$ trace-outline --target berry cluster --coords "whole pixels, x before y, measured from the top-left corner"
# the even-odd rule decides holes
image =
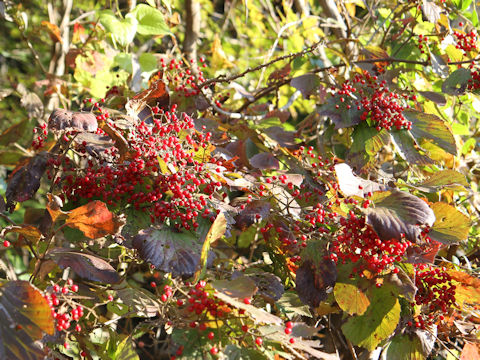
[[[83,307],[79,305],[76,305],[69,300],[67,296],[78,291],[78,285],[74,284],[72,280],[68,279],[62,288],[59,284],[55,284],[51,287],[50,292],[45,293],[44,297],[51,308],[52,315],[56,322],[56,329],[60,332],[69,332],[73,330],[79,332],[83,329],[78,322],[83,317],[84,313]],[[75,326],[72,322],[76,322]]]
[[[423,36],[421,33],[419,36],[418,34],[418,47],[421,53],[423,54],[425,53],[424,46],[428,46],[428,43],[429,39],[427,36]]]
[[[403,111],[410,107],[407,103],[408,100],[416,100],[415,96],[410,96],[405,94],[400,95],[389,90],[388,86],[385,80],[379,81],[378,77],[370,75],[367,71],[363,75],[356,74],[352,80],[348,80],[343,83],[340,89],[333,88],[334,93],[332,95],[339,100],[343,107],[347,109],[356,108],[356,110],[361,112],[360,119],[371,123],[379,131],[383,129],[389,130],[393,128],[399,129],[411,129],[412,123],[404,117]],[[335,107],[340,110],[340,106],[338,103]]]
[[[412,243],[404,238],[400,240],[393,239],[381,241],[375,231],[367,224],[364,215],[358,216],[351,212],[349,218],[340,218],[340,224],[342,225],[341,232],[332,243],[330,250],[331,252],[328,258],[336,262],[340,259],[342,263],[349,261],[355,264],[359,263],[353,270],[353,272],[361,273],[365,268],[379,274],[394,263],[401,261],[403,256]]]
[[[473,68],[471,71],[471,77],[468,81],[467,86],[467,90],[472,92],[477,90],[480,89],[480,72],[479,68]]]
[[[453,35],[455,39],[456,44],[455,47],[464,51],[465,56],[468,52],[473,51],[477,51],[477,36],[472,30],[468,33],[458,32],[460,31],[454,31]]]
[[[455,303],[455,285],[453,285],[451,276],[447,273],[445,268],[439,268],[422,264],[417,266],[415,273],[415,286],[418,288],[415,296],[415,303],[410,304],[415,307],[415,305],[424,307],[426,311],[418,316],[415,326],[423,329],[427,326],[431,325],[435,320],[443,320],[445,315]]]
[[[194,62],[192,59],[190,63],[178,61],[174,58],[168,62],[163,58],[160,59],[162,70],[167,71],[166,78],[176,93],[177,93],[186,97],[194,96],[199,94],[200,90],[197,85],[197,82],[201,83],[205,81],[204,75],[201,69],[207,67],[205,60],[202,56],[199,60],[201,65],[196,67],[196,75],[192,70],[192,66],[194,66]]]
[[[45,146],[45,142],[48,136],[48,130],[46,122],[38,127],[33,128],[34,138],[32,141],[31,145],[34,150],[38,150]]]

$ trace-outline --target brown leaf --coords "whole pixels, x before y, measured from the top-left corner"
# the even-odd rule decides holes
[[[238,213],[235,217],[235,227],[244,231],[254,223],[259,220],[257,218],[257,214],[260,215],[260,219],[263,219],[267,218],[270,212],[271,206],[269,202],[260,200],[256,200],[247,204],[245,208]]]
[[[267,169],[279,169],[279,161],[273,154],[265,152],[261,153],[259,153],[253,156],[249,159],[250,165],[254,167],[255,168],[264,170]]]
[[[337,279],[337,273],[335,263],[329,260],[323,260],[322,262],[315,265],[312,260],[307,260],[297,269],[296,276],[296,290],[302,302],[316,308],[321,302],[327,298],[327,288],[334,286]]]
[[[283,68],[273,71],[270,75],[267,81],[267,84],[270,85],[282,80],[287,77],[290,73],[291,72],[291,68],[290,63],[287,63]]]
[[[61,248],[56,248],[51,250],[48,254],[51,259],[56,262],[59,267],[63,269],[69,267],[80,277],[93,281],[98,281],[103,283],[114,284],[121,282],[121,278],[114,268],[106,261],[96,256]]]
[[[151,82],[149,88],[135,95],[126,105],[127,113],[131,116],[135,117],[139,115],[146,107],[151,106],[157,106],[161,108],[167,109],[170,103],[170,98],[168,90],[166,85],[161,79],[157,79]]]
[[[23,202],[31,198],[36,193],[40,186],[40,181],[43,174],[45,172],[49,155],[47,152],[41,152],[31,159],[30,159],[29,163],[20,168],[19,170],[14,173],[8,184],[6,192],[7,208],[11,213],[13,211],[16,202]]]
[[[51,114],[48,121],[48,125],[50,129],[58,131],[62,130],[71,131],[83,131],[96,132],[98,127],[98,123],[94,114],[89,112],[73,112],[68,110],[62,109],[55,109]]]
[[[53,221],[57,220],[60,216],[66,219],[65,224],[70,227],[78,229],[84,233],[88,238],[95,239],[108,235],[113,235],[117,233],[124,224],[123,219],[109,211],[105,203],[95,200],[73,210],[66,212],[64,212],[54,207],[51,202],[47,205],[47,209],[52,217]]]

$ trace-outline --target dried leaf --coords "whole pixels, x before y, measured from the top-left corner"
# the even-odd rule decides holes
[[[73,112],[68,110],[60,109],[55,109],[51,114],[48,121],[48,125],[50,129],[57,131],[83,131],[96,132],[98,127],[98,123],[94,114],[89,112]]]
[[[237,298],[241,300],[245,298],[250,298],[254,296],[258,289],[255,284],[253,280],[246,276],[240,276],[230,280],[216,280],[211,283],[212,287],[218,291],[223,293],[229,296]]]
[[[96,256],[76,251],[69,251],[68,249],[60,248],[55,248],[48,252],[49,257],[56,262],[59,267],[63,269],[69,267],[79,276],[88,280],[101,282],[107,284],[118,284],[122,279],[113,267],[106,261]]]
[[[15,172],[9,182],[6,190],[7,208],[9,211],[13,211],[16,202],[23,202],[32,198],[39,188],[41,178],[45,172],[49,155],[47,152],[41,152],[31,159],[28,163]]]
[[[59,218],[65,218],[65,224],[70,227],[75,228],[83,232],[88,238],[95,239],[108,235],[113,235],[117,233],[124,224],[123,219],[109,211],[105,203],[95,200],[73,210],[66,212],[64,212],[56,208],[50,200],[47,208],[54,222]]]
[[[4,228],[0,233],[0,237],[4,237],[7,233],[13,232],[18,234],[24,236],[31,241],[31,242],[36,243],[41,239],[42,235],[41,231],[36,227],[31,225],[23,224],[21,225],[16,225],[18,226],[11,225]]]
[[[296,288],[298,295],[303,303],[307,304],[313,307],[317,307],[321,302],[327,298],[327,289],[335,285],[337,278],[337,273],[335,263],[332,261],[323,259],[323,261],[316,264],[313,261],[309,260],[304,261],[302,265],[296,270]]]
[[[44,28],[46,28],[49,35],[52,40],[53,41],[63,43],[61,35],[60,30],[57,25],[51,23],[47,21],[42,21],[41,24]]]

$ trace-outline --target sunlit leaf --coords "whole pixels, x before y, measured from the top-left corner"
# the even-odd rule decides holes
[[[433,173],[429,178],[422,182],[416,185],[416,187],[423,191],[434,192],[438,191],[442,188],[446,188],[454,190],[465,190],[465,187],[469,186],[464,174],[457,171],[449,169],[445,169]]]
[[[149,292],[143,289],[139,289],[130,287],[116,290],[116,295],[122,302],[128,306],[129,312],[133,312],[134,316],[143,317],[153,317],[157,316],[160,309],[160,305],[158,302],[156,297]]]
[[[388,192],[379,192],[373,195],[378,196],[377,201],[373,198],[375,207],[367,209],[366,221],[370,224],[378,235],[380,239],[386,240],[395,239],[401,239],[402,233],[410,241],[415,242],[420,234],[420,230],[418,225],[425,225],[432,226],[435,220],[435,215],[431,208],[423,201],[415,196],[405,192],[395,190]]]
[[[41,231],[36,227],[32,225],[24,224],[15,226],[14,225],[8,226],[2,229],[0,233],[0,237],[4,237],[7,233],[13,232],[26,237],[29,240],[34,243],[36,243],[41,239],[42,235]]]
[[[471,225],[469,217],[465,215],[454,207],[442,202],[437,202],[431,205],[431,207],[435,215],[436,220],[429,233],[428,236],[434,240],[447,245],[455,244],[467,239]]]
[[[211,283],[212,287],[217,290],[229,296],[241,299],[247,298],[251,298],[258,290],[253,280],[248,277],[244,276],[240,276],[232,280],[216,280]]]
[[[0,287],[0,357],[3,359],[43,359],[45,355],[41,345],[37,340],[41,339],[45,333],[53,336],[54,330],[54,321],[50,307],[40,291],[26,281],[10,281]]]
[[[398,299],[389,285],[384,284],[381,288],[372,288],[372,292],[371,303],[367,310],[363,315],[359,316],[350,317],[342,327],[343,334],[354,344],[365,348],[370,351],[376,348],[380,342],[392,335],[399,321],[401,308]]]
[[[410,335],[404,334],[406,335],[399,335],[394,337],[388,347],[386,355],[388,359],[397,360],[423,360],[427,358],[423,353],[422,349],[422,345],[418,337],[414,334]]]
[[[334,291],[335,299],[342,310],[343,310],[352,315],[353,314],[362,315],[367,309],[370,304],[370,301],[366,294],[363,290],[358,287],[358,283],[351,281],[349,282],[338,282],[335,284]]]
[[[98,127],[98,123],[94,114],[90,112],[75,112],[63,109],[55,109],[51,114],[48,120],[48,125],[50,129],[58,131],[62,130],[67,131],[83,131],[96,132]]]
[[[171,33],[165,21],[164,16],[159,10],[154,7],[143,4],[138,4],[132,12],[137,20],[138,21],[137,30],[138,33],[144,35],[165,35]]]
[[[334,165],[336,175],[341,192],[346,196],[355,196],[364,197],[364,195],[368,193],[382,190],[386,190],[386,186],[372,181],[363,179],[355,175],[354,174],[350,166],[344,163]]]

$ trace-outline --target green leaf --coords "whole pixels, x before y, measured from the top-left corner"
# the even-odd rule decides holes
[[[435,172],[427,179],[421,183],[416,185],[420,190],[430,192],[436,192],[442,188],[446,188],[454,190],[464,190],[465,192],[465,187],[469,186],[467,181],[464,175],[454,170],[448,169]]]
[[[282,296],[276,303],[280,310],[288,316],[286,317],[290,317],[294,315],[299,315],[303,316],[312,317],[309,306],[303,304],[299,297],[297,293],[290,291],[286,291]]]
[[[11,126],[5,130],[0,135],[0,145],[5,146],[10,144],[10,143],[18,141],[25,133],[26,132],[28,127],[29,121],[28,119],[25,119]]]
[[[149,53],[142,53],[139,57],[138,59],[142,72],[151,72],[157,70],[157,59],[153,54]]]
[[[113,358],[115,360],[137,360],[140,358],[135,350],[133,342],[131,337],[129,336],[122,341],[117,345]]]
[[[258,350],[245,348],[246,347],[240,347],[232,344],[228,344],[223,351],[223,353],[228,359],[235,360],[264,360],[269,358]]]
[[[457,154],[457,147],[451,126],[442,119],[435,115],[411,110],[405,111],[404,112],[405,117],[412,122],[412,126],[411,133],[418,143],[420,139],[428,139],[433,141],[437,145],[449,153],[456,156]]]
[[[119,43],[123,47],[127,47],[133,40],[137,31],[137,26],[138,20],[131,14],[127,14],[125,18],[121,20],[116,17],[112,10],[103,10],[99,12],[99,19],[100,23],[104,26],[107,31],[111,33],[112,38],[115,43]]]
[[[353,314],[362,315],[366,311],[370,304],[370,301],[365,292],[360,289],[357,283],[353,281],[347,282],[336,282],[334,289],[334,293],[335,299],[340,308],[345,311],[351,315]]]
[[[468,81],[471,77],[471,70],[464,68],[460,68],[455,71],[446,79],[442,85],[442,91],[447,94],[452,95],[460,95],[464,93],[467,87]]]
[[[164,16],[159,10],[151,6],[144,4],[138,4],[132,12],[138,22],[137,30],[139,34],[146,35],[162,35],[171,34],[171,33],[165,21]]]
[[[471,224],[469,217],[465,215],[455,208],[455,207],[442,202],[437,202],[431,205],[431,207],[435,214],[436,220],[429,233],[428,236],[432,239],[448,245],[454,244],[466,240],[468,236]]]
[[[129,316],[148,317],[153,317],[157,316],[160,309],[160,305],[158,302],[156,297],[149,292],[143,289],[139,289],[129,287],[117,290],[116,295],[122,302],[124,304],[128,306],[129,312],[134,313]]]
[[[52,335],[54,334],[54,320],[49,306],[42,293],[27,281],[11,281],[0,286],[0,359],[43,359],[45,355],[40,344],[36,341],[42,338],[45,333]]]
[[[398,335],[393,338],[387,349],[386,358],[390,360],[423,360],[426,358],[423,354],[422,345],[420,339],[414,334],[409,335],[405,334],[406,335]]]
[[[409,131],[402,130],[398,131],[392,131],[391,134],[398,152],[402,158],[411,164],[420,165],[428,165],[434,162],[427,156],[421,153],[419,150],[424,151],[423,149],[419,147],[412,135]]]
[[[354,344],[365,348],[370,351],[374,350],[381,342],[389,337],[394,331],[400,319],[401,306],[398,300],[394,295],[394,290],[392,286],[385,284],[379,288],[372,288],[372,298],[371,303],[366,312],[362,315],[349,318],[346,323],[342,326],[342,330],[345,336]]]

